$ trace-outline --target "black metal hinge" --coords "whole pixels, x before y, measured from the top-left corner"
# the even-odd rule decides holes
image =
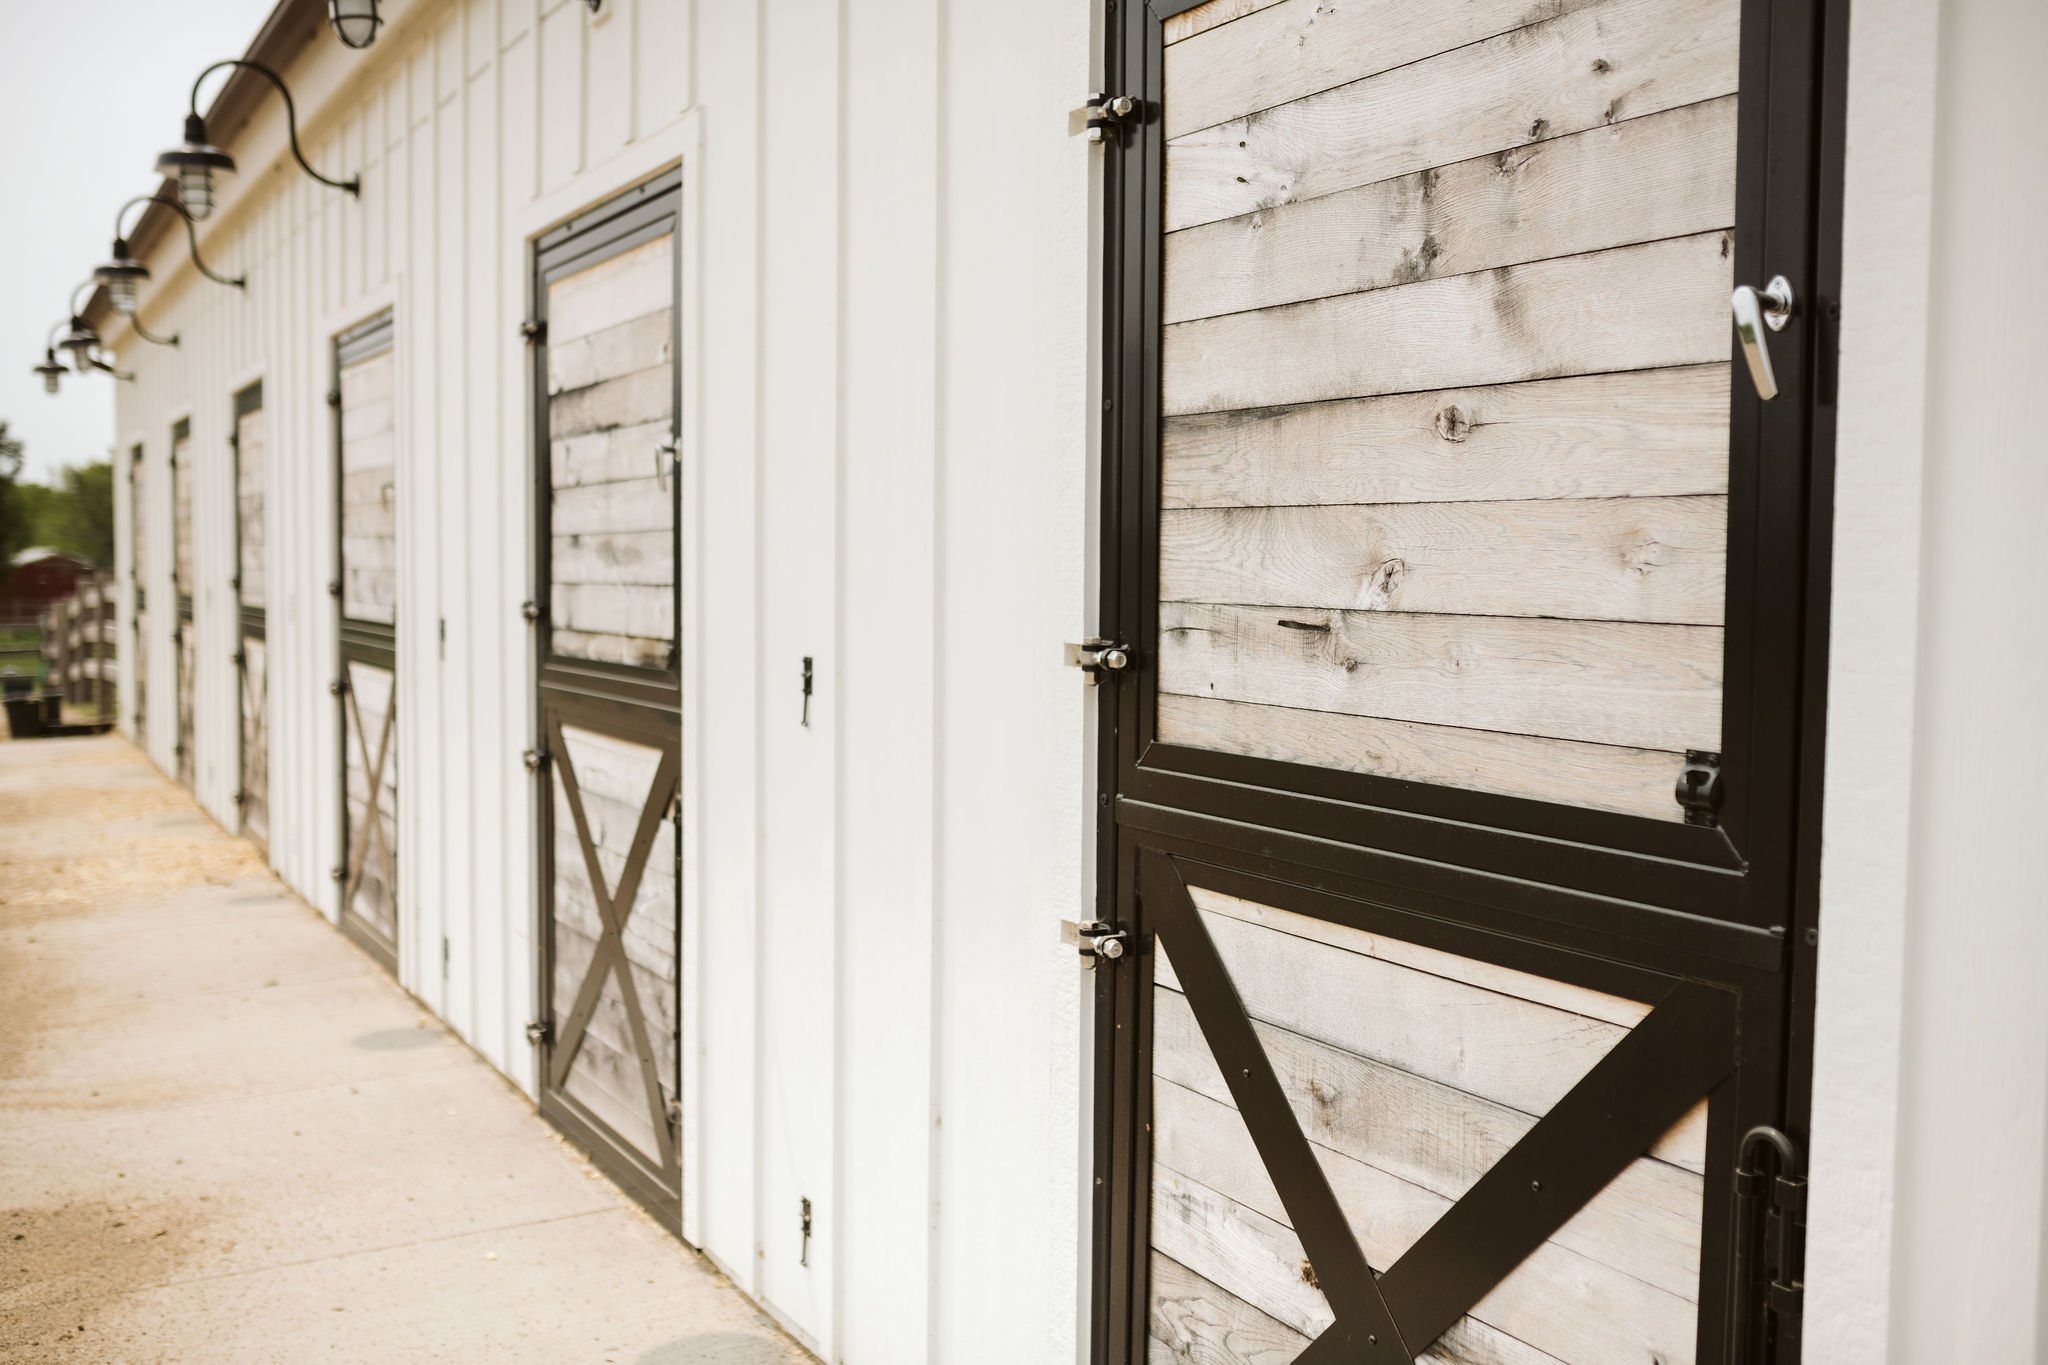
[[[528,749],[522,752],[522,761],[527,770],[531,772],[537,772],[547,763],[549,755],[543,750]]]
[[[1763,1365],[1777,1358],[1776,1344],[1795,1332],[1803,1311],[1803,1263],[1808,1189],[1796,1147],[1782,1131],[1763,1125],[1751,1128],[1742,1139],[1734,1182],[1734,1280],[1731,1315],[1729,1365]]]
[[[519,325],[519,335],[531,344],[540,344],[545,342],[547,334],[547,323],[545,319],[535,317],[523,320]]]
[[[524,620],[530,623],[538,622],[540,615],[540,608],[535,601],[529,600],[522,603],[520,611]]]
[[[537,1046],[546,1046],[553,1042],[553,1027],[550,1020],[535,1020],[527,1023],[525,1027],[525,1034],[530,1044]]]
[[[326,398],[327,405],[332,408],[339,408],[342,400],[341,391],[336,387],[327,391]]]
[[[1716,826],[1723,795],[1721,756],[1717,753],[1689,749],[1676,786],[1675,797],[1685,812],[1686,823],[1694,825]]]
[[[1105,131],[1116,126],[1139,111],[1140,102],[1130,96],[1112,96],[1102,93],[1090,93],[1082,106],[1069,112],[1069,137],[1085,134],[1088,141],[1100,142],[1104,139]]]

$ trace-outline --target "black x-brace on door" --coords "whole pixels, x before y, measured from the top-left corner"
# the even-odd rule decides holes
[[[1106,78],[1084,121],[1105,146],[1102,638],[1124,667],[1100,666],[1098,880],[1096,998],[1093,1358],[1099,1363],[1796,1361],[1826,625],[1843,7],[1828,0],[1596,0],[1534,12],[1514,4],[1329,5],[1107,0]]]

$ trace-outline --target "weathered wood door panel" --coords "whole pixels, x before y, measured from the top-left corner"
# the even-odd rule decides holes
[[[190,419],[182,419],[172,427],[170,452],[173,522],[173,554],[172,579],[175,602],[175,636],[177,741],[175,749],[178,781],[189,788],[193,785],[197,753],[194,731],[194,706],[196,659],[196,634],[193,623],[193,593],[196,583],[193,560],[192,494],[194,477]]]
[[[259,381],[236,394],[233,448],[236,456],[237,564],[235,583],[239,600],[238,691],[240,714],[240,766],[238,796],[243,830],[260,845],[268,845],[267,619],[267,420],[263,405],[263,388]]]
[[[1737,1343],[1796,1360],[1797,1318],[1758,1312],[1749,1228],[1732,1213],[1741,1134],[1800,1125],[1804,1065],[1789,1042],[1810,903],[1797,894],[1801,759],[1818,734],[1817,653],[1802,612],[1826,529],[1815,517],[1824,408],[1811,319],[1772,337],[1783,392],[1766,405],[1735,352],[1730,291],[1781,273],[1820,296],[1818,9],[1808,0],[1569,0],[1563,4],[1156,0],[1112,10],[1111,87],[1131,112],[1104,120],[1109,186],[1104,632],[1130,662],[1103,679],[1101,885],[1099,996],[1096,1360],[1110,1362],[1456,1361],[1533,1365],[1722,1361]]]
[[[335,687],[341,710],[344,864],[335,871],[340,885],[342,926],[395,973],[403,912],[398,879],[398,662],[396,642],[398,578],[397,517],[399,458],[393,318],[387,313],[349,330],[335,341],[335,442],[338,551],[334,589],[338,601],[341,674]]]
[[[536,766],[543,784],[540,927],[544,958],[540,1026],[542,1109],[653,1211],[673,1226],[680,1219],[680,906],[677,832],[681,729],[677,645],[680,493],[677,476],[678,178],[671,174],[565,224],[537,243],[535,280],[538,512],[539,741]]]

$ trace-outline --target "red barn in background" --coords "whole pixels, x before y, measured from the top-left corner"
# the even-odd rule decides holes
[[[92,568],[86,561],[62,552],[46,548],[30,548],[15,555],[4,583],[0,581],[0,623],[23,623],[35,621],[50,603],[75,593],[80,576]]]

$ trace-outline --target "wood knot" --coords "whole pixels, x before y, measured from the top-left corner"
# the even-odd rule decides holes
[[[1613,69],[1612,65],[1604,58],[1596,58],[1591,65],[1592,72],[1597,75],[1610,73]]]
[[[1547,119],[1538,118],[1531,123],[1527,137],[1532,140],[1540,138],[1544,135],[1548,127]]]
[[[1303,1283],[1308,1286],[1319,1290],[1320,1286],[1312,1266],[1308,1260],[1304,1259],[1301,1263],[1300,1270],[1300,1276]]]
[[[1472,425],[1468,416],[1457,405],[1453,404],[1440,409],[1435,419],[1436,434],[1442,439],[1453,442],[1464,442],[1468,437]]]

